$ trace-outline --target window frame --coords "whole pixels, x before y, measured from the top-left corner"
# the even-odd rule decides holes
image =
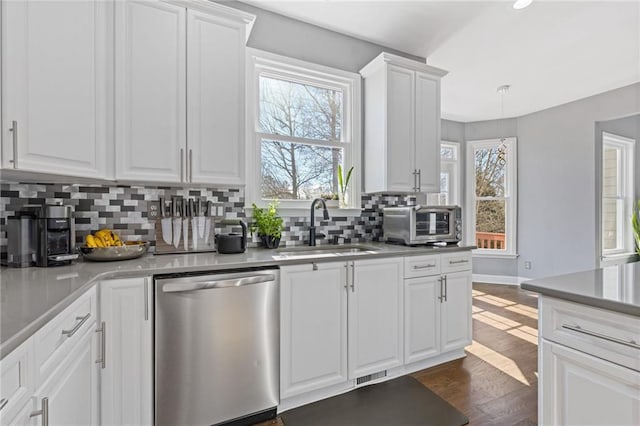
[[[342,110],[341,142],[318,143],[302,138],[287,136],[278,136],[279,141],[305,143],[323,146],[343,148],[345,168],[355,166],[349,185],[349,208],[330,207],[339,216],[356,216],[361,214],[361,188],[362,176],[361,157],[362,153],[361,128],[361,78],[359,74],[328,67],[251,48],[247,48],[247,62],[246,101],[247,105],[246,134],[247,151],[246,164],[245,210],[254,203],[259,207],[265,207],[270,200],[262,199],[261,148],[261,141],[264,137],[268,139],[271,134],[261,132],[259,125],[260,109],[260,89],[259,80],[261,76],[332,89],[342,90]],[[282,216],[308,216],[311,200],[295,200],[279,199],[279,209]]]
[[[485,249],[479,248],[474,250],[473,254],[481,257],[514,258],[518,256],[517,249],[517,137],[508,137],[507,138],[467,141],[466,146],[466,196],[465,217],[466,224],[465,228],[466,234],[465,240],[471,245],[476,245],[478,241],[475,241],[476,227],[475,207],[476,203],[475,160],[475,149],[480,148],[489,148],[497,146],[503,141],[510,153],[507,163],[505,182],[505,197],[481,197],[487,199],[505,200],[505,241],[507,250],[491,249]]]
[[[600,260],[605,262],[635,254],[635,243],[632,235],[631,222],[631,215],[634,207],[635,193],[635,167],[634,169],[636,140],[629,138],[603,131],[599,165],[600,170],[599,177],[599,207],[600,215],[598,229],[599,227]],[[618,239],[622,239],[622,246],[611,249],[604,249],[604,199],[624,200],[624,210],[617,220]],[[613,148],[621,151],[618,168],[619,183],[622,187],[622,196],[605,196],[604,185],[604,163],[605,157],[604,153],[606,148]]]
[[[452,166],[452,177],[450,177],[449,194],[449,201],[448,205],[456,205],[461,206],[461,184],[462,180],[461,171],[461,144],[455,141],[441,140],[440,145],[440,149],[444,146],[449,146],[454,149],[456,155],[455,160],[443,159],[441,155],[439,159],[440,165],[440,174],[439,179],[441,179],[442,172],[447,164]],[[427,193],[427,203],[430,205],[444,205],[440,199],[441,192]],[[455,197],[450,196],[453,194]]]

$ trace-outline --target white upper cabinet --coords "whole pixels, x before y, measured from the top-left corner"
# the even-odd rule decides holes
[[[3,168],[97,178],[108,178],[112,176],[112,96],[109,90],[112,74],[109,67],[110,63],[113,10],[113,2],[102,0],[80,1],[2,1],[2,63],[4,79],[2,83],[2,113]]]
[[[185,85],[186,65],[186,10],[182,7],[158,1],[117,1],[116,6],[116,44],[115,48],[116,84],[116,179],[180,182],[184,180],[184,161],[186,142],[186,89]]]
[[[246,26],[244,21],[234,20],[197,11],[189,10],[187,14],[187,125],[189,165],[189,180],[194,182],[237,185],[244,183],[244,83]]]
[[[117,2],[116,11],[116,179],[167,182],[185,182],[238,185],[244,182],[243,158],[244,153],[244,48],[248,31],[247,26],[253,22],[254,16],[206,1],[176,2],[129,1]]]
[[[364,145],[365,171],[365,192],[439,192],[440,102],[440,79],[448,72],[418,62],[386,53],[382,53],[359,72],[364,77],[365,97],[365,141]]]

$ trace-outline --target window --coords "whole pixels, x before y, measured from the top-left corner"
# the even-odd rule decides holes
[[[634,140],[603,132],[602,165],[601,231],[602,251],[604,257],[634,252],[633,233],[631,227],[631,218],[634,196]]]
[[[250,61],[253,71],[249,87],[249,98],[255,105],[253,117],[249,119],[252,127],[250,137],[254,155],[248,166],[247,201],[262,205],[274,198],[281,200],[281,208],[308,208],[310,200],[320,197],[329,198],[339,195],[338,165],[342,166],[344,173],[353,165],[354,169],[346,194],[350,207],[360,207],[360,103],[360,79],[359,75],[253,50]]]
[[[442,141],[440,151],[440,164],[441,168],[440,177],[440,193],[431,193],[427,195],[427,203],[430,205],[459,205],[460,180],[459,163],[459,144],[455,142]]]
[[[478,253],[516,256],[516,221],[517,215],[516,208],[517,176],[516,165],[517,159],[516,138],[505,138],[500,140],[472,141],[468,143],[467,156],[468,201],[467,206],[467,235],[474,236],[470,242],[478,246]]]

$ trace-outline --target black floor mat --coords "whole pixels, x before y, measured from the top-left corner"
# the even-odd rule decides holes
[[[413,425],[428,426],[460,426],[468,423],[468,418],[415,379],[409,376],[404,376],[389,381],[360,388],[350,392],[300,407],[285,412],[280,415],[285,426],[389,426]]]

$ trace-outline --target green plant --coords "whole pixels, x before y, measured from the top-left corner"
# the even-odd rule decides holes
[[[277,238],[281,238],[283,220],[277,213],[278,200],[274,199],[266,208],[257,207],[255,203],[252,204],[253,212],[253,221],[250,226],[250,230],[252,234],[256,231],[259,236],[271,236]]]
[[[338,181],[340,193],[340,197],[343,203],[345,203],[345,197],[346,193],[352,173],[354,169],[354,166],[351,166],[346,175],[346,177],[344,177],[342,165],[339,164],[337,167]]]
[[[639,256],[640,254],[640,199],[637,202],[637,208],[634,208],[631,221],[632,221],[632,225],[633,229],[635,242],[636,246],[636,251]]]
[[[338,195],[339,194],[333,193],[322,193],[319,197],[325,200],[339,200]]]

